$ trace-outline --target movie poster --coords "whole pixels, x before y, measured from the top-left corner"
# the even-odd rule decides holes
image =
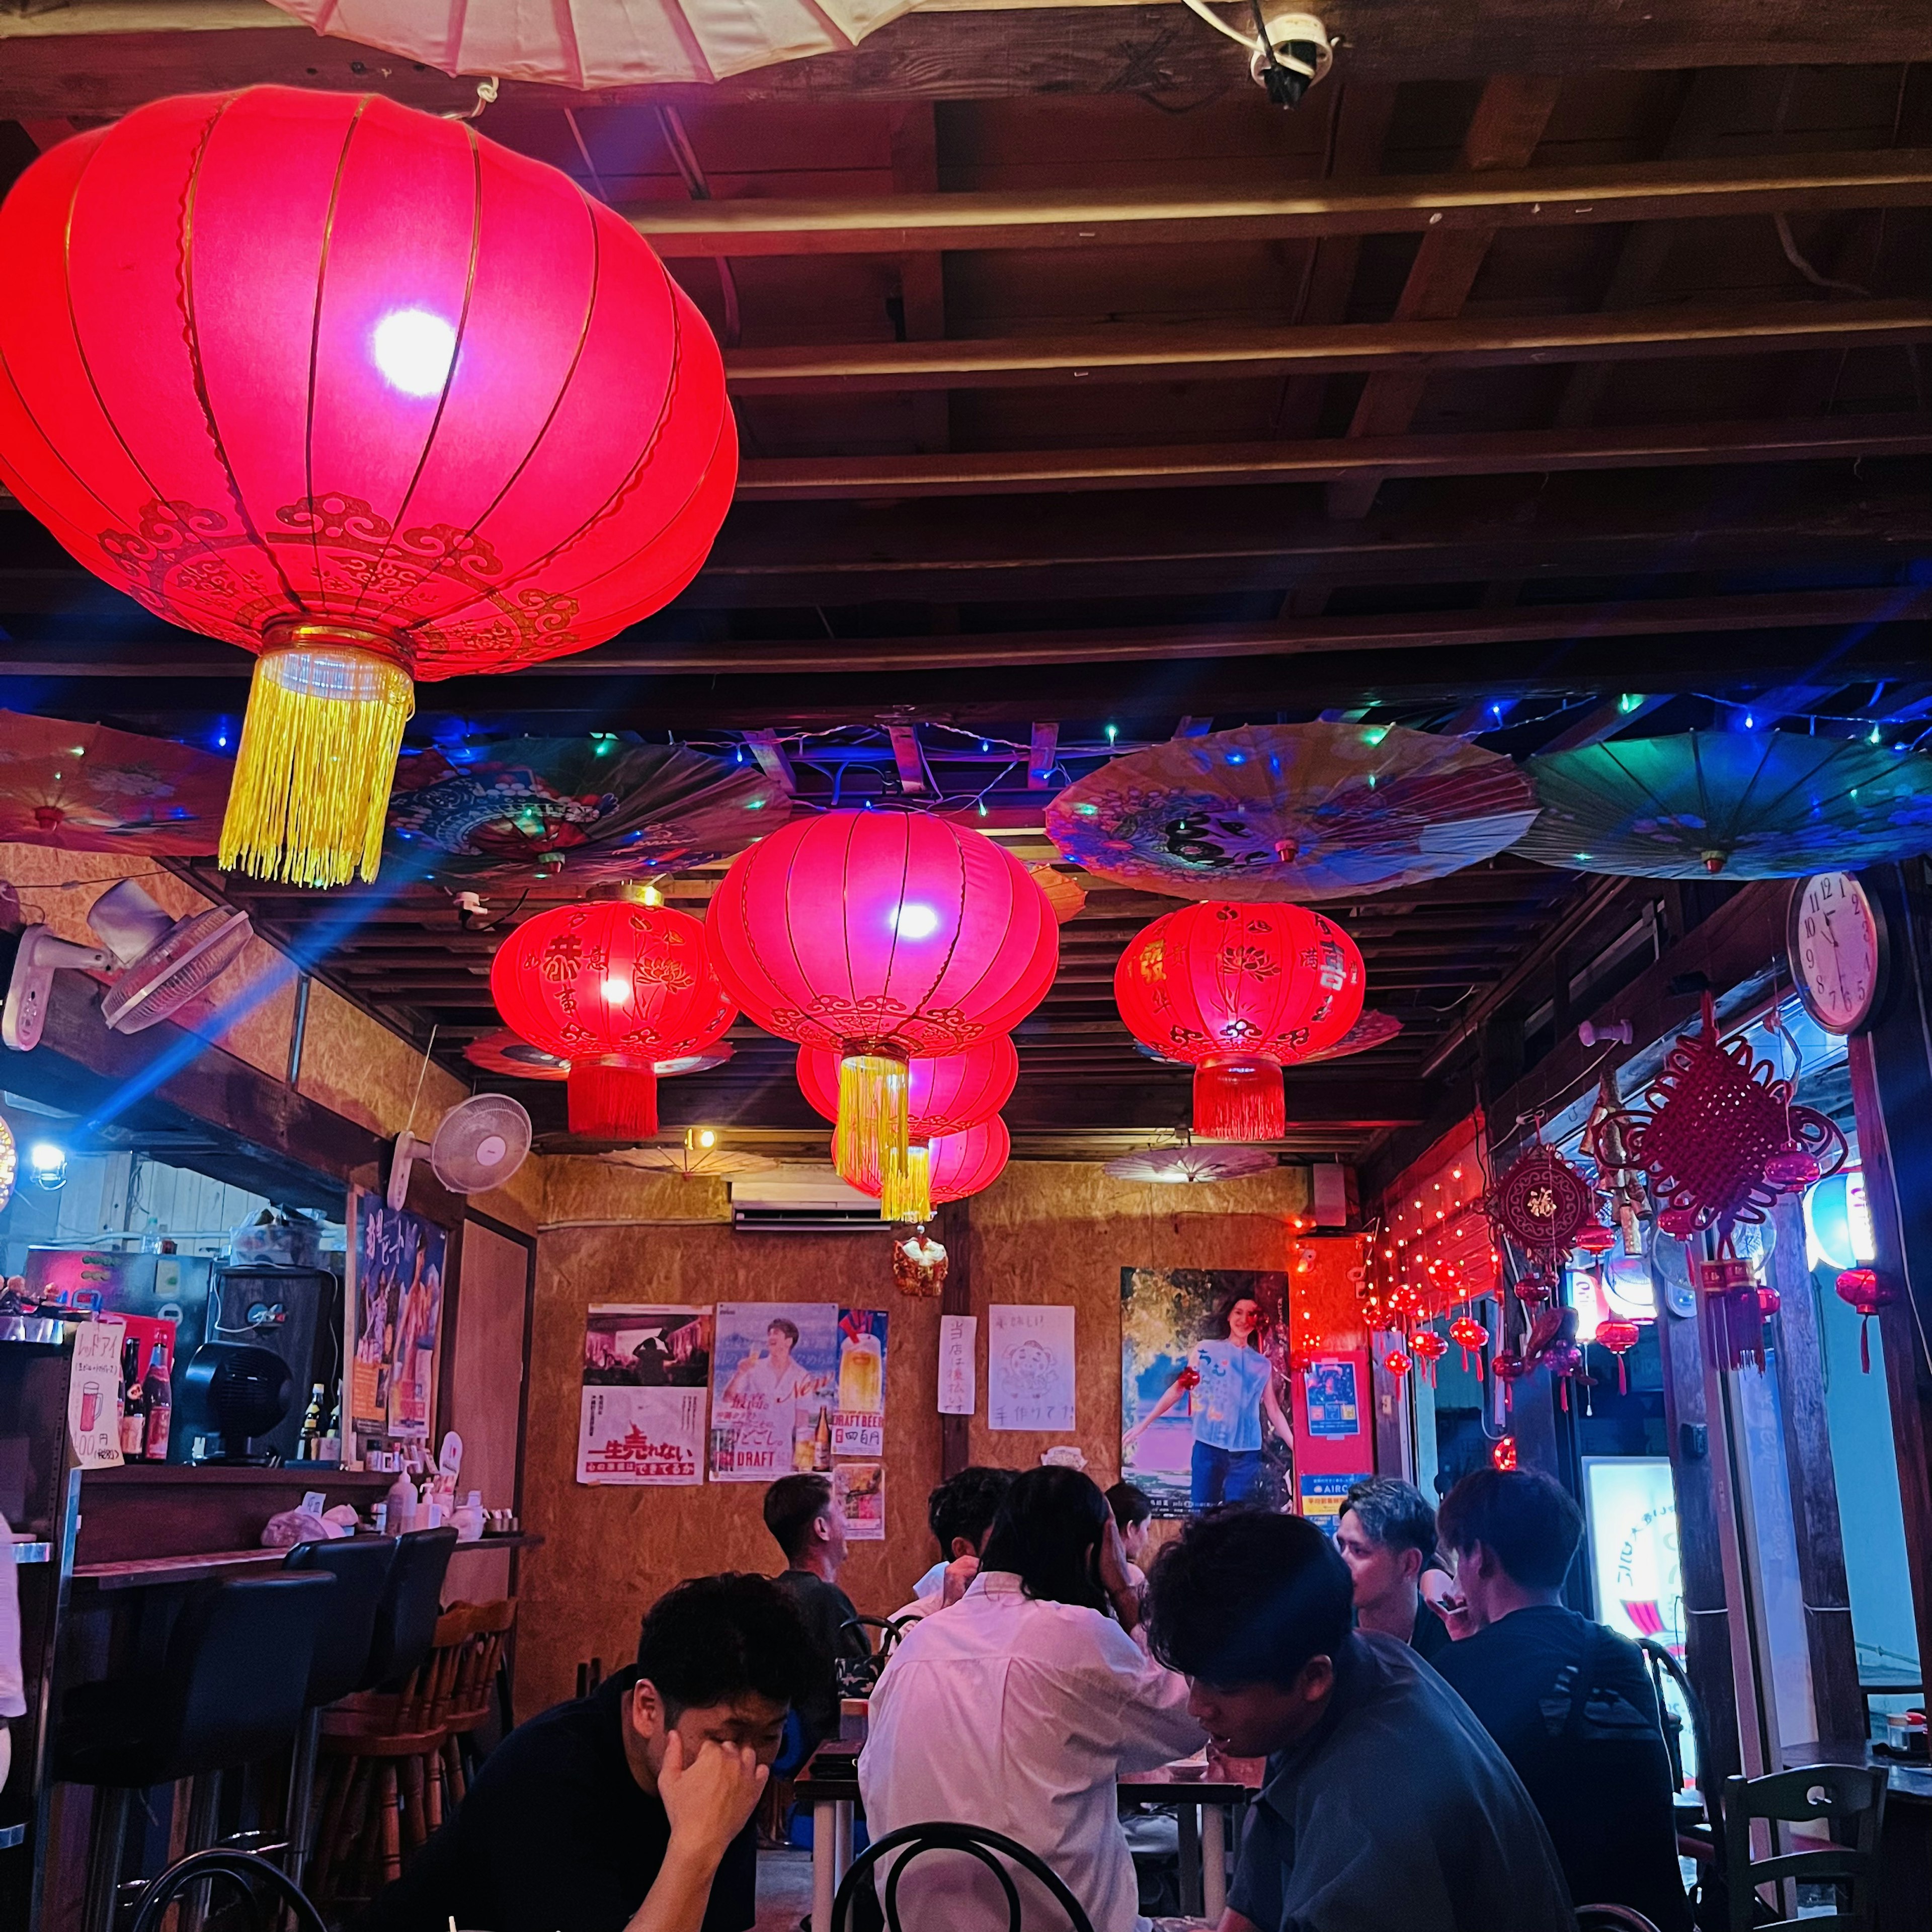
[[[1123,1475],[1147,1492],[1158,1516],[1179,1517],[1221,1504],[1244,1502],[1278,1508],[1288,1498],[1293,1439],[1288,1388],[1288,1341],[1282,1318],[1288,1277],[1280,1271],[1125,1268],[1122,1272]]]
[[[602,1304],[589,1309],[585,1330],[576,1480],[585,1485],[671,1486],[700,1484],[703,1480],[706,1414],[712,1355],[712,1310],[684,1306]]]
[[[448,1237],[446,1231],[406,1210],[392,1210],[376,1196],[358,1196],[360,1228],[356,1280],[358,1298],[357,1340],[351,1378],[351,1419],[353,1427],[400,1441],[427,1442],[430,1432]]]
[[[832,1418],[832,1454],[836,1458],[879,1459],[884,1455],[884,1417],[888,1312],[881,1310],[841,1309],[838,1318],[839,1352],[836,1408]]]
[[[836,1304],[719,1304],[716,1312],[710,1428],[712,1477],[714,1480],[767,1483],[796,1469],[830,1469],[832,1417],[839,1400],[840,1311]]]

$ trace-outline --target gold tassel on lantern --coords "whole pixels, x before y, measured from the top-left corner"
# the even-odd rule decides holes
[[[275,627],[256,668],[218,852],[220,867],[260,878],[321,887],[377,875],[388,800],[404,730],[414,710],[412,680],[392,640],[345,626],[295,623]]]
[[[932,1218],[930,1189],[931,1160],[929,1143],[910,1144],[903,1161],[890,1162],[885,1169],[881,1198],[881,1217],[888,1221],[926,1222]]]
[[[884,1177],[904,1160],[909,1142],[909,1067],[907,1058],[878,1052],[847,1053],[841,1060],[836,1130],[834,1138],[834,1165],[841,1176],[855,1184],[862,1174]]]

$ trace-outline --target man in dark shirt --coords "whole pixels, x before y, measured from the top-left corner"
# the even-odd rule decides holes
[[[1432,1661],[1451,1641],[1439,1616],[1423,1600],[1418,1586],[1421,1574],[1436,1558],[1436,1514],[1418,1489],[1399,1479],[1373,1476],[1351,1486],[1338,1520],[1334,1541],[1351,1574],[1357,1629],[1394,1637]]]
[[[755,1827],[750,1822],[794,1703],[812,1675],[808,1637],[787,1598],[766,1578],[727,1574],[686,1582],[666,1594],[644,1618],[637,1666],[614,1676],[592,1696],[556,1706],[514,1730],[486,1760],[458,1810],[374,1903],[358,1932],[746,1932],[755,1922]]]
[[[1436,1660],[1436,1669],[1462,1696],[1517,1771],[1548,1828],[1577,1903],[1618,1904],[1642,1913],[1664,1932],[1689,1932],[1692,1919],[1677,1860],[1671,1774],[1653,1684],[1635,1645],[1562,1605],[1562,1586],[1582,1537],[1582,1516],[1566,1491],[1547,1478],[1528,1472],[1480,1471],[1462,1479],[1443,1501],[1438,1534],[1456,1563],[1456,1589],[1473,1631]]]
[[[1198,1520],[1163,1550],[1150,1576],[1148,1609],[1153,1653],[1190,1678],[1191,1709],[1226,1756],[1268,1756],[1268,1775],[1243,1845],[1221,1932],[1573,1932],[1574,1917],[1553,1849],[1522,1784],[1468,1710],[1404,1644],[1352,1631],[1352,1583],[1346,1564],[1323,1532],[1306,1519],[1242,1510]]]
[[[830,1482],[822,1474],[796,1474],[776,1480],[766,1492],[763,1508],[765,1523],[787,1559],[788,1568],[776,1580],[797,1610],[820,1657],[814,1679],[798,1704],[806,1755],[818,1743],[838,1734],[840,1700],[837,1670],[840,1661],[863,1662],[871,1656],[870,1645],[862,1629],[849,1627],[859,1612],[836,1582],[848,1552],[847,1525]]]

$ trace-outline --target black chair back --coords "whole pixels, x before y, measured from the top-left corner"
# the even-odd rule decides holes
[[[320,1912],[293,1881],[266,1858],[224,1847],[191,1853],[165,1870],[143,1888],[130,1932],[157,1932],[170,1904],[190,1886],[215,1877],[227,1877],[241,1888],[254,1911],[252,1922],[266,1932],[276,1932],[284,1906],[292,1913],[302,1932],[328,1932]],[[256,1899],[253,1887],[264,1885],[276,1895],[276,1903],[264,1913]]]
[[[319,1636],[310,1666],[306,1702],[310,1708],[334,1703],[362,1686],[370,1662],[376,1619],[398,1551],[394,1538],[356,1537],[297,1544],[289,1550],[284,1567],[292,1571],[322,1571],[336,1578],[337,1592]]]
[[[142,1785],[181,1778],[246,1762],[288,1748],[300,1726],[312,1657],[322,1620],[334,1602],[335,1580],[324,1574],[280,1573],[204,1583],[192,1590],[169,1638],[160,1721],[154,1732],[163,1768],[114,1781]]]
[[[1724,1800],[1730,1921],[1734,1932],[1798,1922],[1795,1899],[1787,1915],[1767,1922],[1759,1912],[1758,1886],[1772,1886],[1775,1912],[1784,1912],[1786,1883],[1830,1886],[1836,1894],[1836,1910],[1803,1915],[1807,1932],[1872,1932],[1876,1922],[1880,1850],[1888,1780],[1886,1768],[1820,1763],[1751,1779],[1735,1775],[1725,1781]],[[1786,1852],[1759,1861],[1752,1858],[1750,1821],[1754,1820],[1785,1822],[1822,1822],[1829,1826],[1834,1842],[1810,1850]]]
[[[1658,1932],[1651,1919],[1631,1908],[1612,1904],[1580,1906],[1576,1913],[1577,1932]]]
[[[850,1867],[835,1898],[830,1932],[854,1932],[855,1901],[861,1886],[872,1886],[877,1867],[890,1858],[881,1900],[886,1932],[907,1932],[899,1913],[898,1889],[904,1873],[918,1856],[935,1851],[958,1852],[974,1858],[993,1873],[1004,1892],[1009,1912],[1008,1932],[1024,1932],[1022,1900],[1006,1864],[1019,1867],[1046,1890],[1067,1920],[1070,1932],[1094,1932],[1090,1921],[1073,1894],[1036,1852],[1004,1835],[983,1828],[947,1821],[935,1821],[904,1827],[874,1842]]]
[[[398,1538],[393,1563],[376,1615],[364,1677],[356,1688],[399,1688],[430,1650],[441,1606],[442,1586],[458,1534],[453,1526],[406,1533]]]
[[[1669,1648],[1653,1638],[1638,1638],[1638,1646],[1647,1661],[1656,1690],[1660,1718],[1664,1718],[1664,1735],[1677,1790],[1682,1788],[1682,1765],[1680,1741],[1670,1726],[1663,1684],[1666,1677],[1676,1689],[1688,1718],[1696,1761],[1695,1778],[1718,1865],[1722,1869],[1725,1853],[1720,1783],[1716,1774],[1712,1742],[1702,1702],[1682,1665]]]

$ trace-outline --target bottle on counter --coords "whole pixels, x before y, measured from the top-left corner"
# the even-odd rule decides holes
[[[416,1526],[416,1491],[406,1468],[399,1462],[394,1480],[386,1496],[388,1529],[393,1534],[413,1530]]]
[[[301,1428],[296,1450],[297,1460],[316,1460],[322,1425],[322,1408],[325,1393],[323,1384],[313,1384],[311,1396]]]
[[[157,1340],[142,1386],[146,1406],[146,1432],[143,1454],[146,1460],[164,1462],[167,1460],[172,1421],[171,1374],[166,1340],[164,1336]]]
[[[122,1453],[124,1460],[140,1460],[143,1456],[146,1415],[140,1370],[140,1344],[131,1336],[124,1342],[121,1369],[119,1437]]]

